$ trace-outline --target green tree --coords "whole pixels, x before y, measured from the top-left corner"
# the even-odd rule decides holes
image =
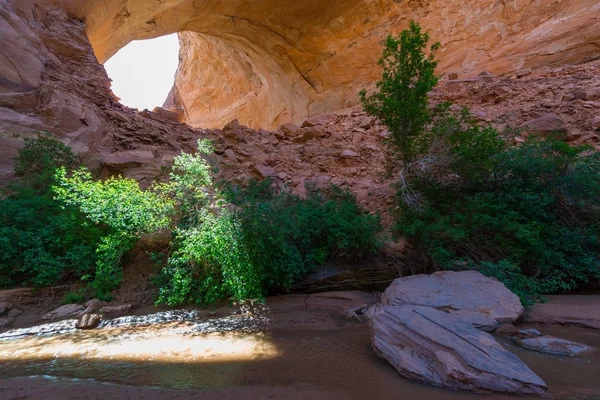
[[[70,172],[78,163],[77,155],[67,146],[54,138],[49,133],[39,132],[35,138],[25,138],[25,145],[19,152],[15,160],[15,172],[20,179],[0,189],[0,286],[34,285],[38,287],[57,284],[62,281],[93,273],[96,260],[95,249],[103,233],[101,228],[92,223],[78,210],[55,199],[52,189],[56,168],[63,167]]]
[[[390,140],[392,145],[406,164],[415,157],[416,148],[414,141],[423,131],[426,125],[430,120],[430,113],[428,109],[428,93],[438,82],[438,77],[434,74],[437,63],[435,56],[441,44],[435,42],[427,55],[427,45],[429,41],[429,33],[422,33],[421,26],[412,20],[409,29],[402,31],[398,37],[388,36],[386,40],[383,54],[378,63],[383,71],[381,80],[377,82],[377,90],[368,96],[366,90],[362,90],[359,95],[365,111],[381,120],[388,128],[392,134]]]

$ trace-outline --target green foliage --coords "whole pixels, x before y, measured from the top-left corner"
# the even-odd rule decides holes
[[[428,110],[428,92],[437,84],[438,80],[434,73],[437,63],[435,56],[440,47],[439,43],[432,44],[428,55],[426,52],[429,39],[429,33],[422,33],[421,28],[417,23],[411,20],[410,29],[402,31],[398,37],[388,36],[385,43],[385,48],[378,64],[382,69],[382,79],[377,82],[377,92],[367,95],[366,89],[360,92],[361,101],[366,112],[378,118],[387,126],[391,133],[391,143],[395,152],[399,152],[404,162],[410,162],[416,154],[414,139],[422,134],[425,127],[430,120],[430,114]]]
[[[600,226],[600,155],[586,147],[572,146],[554,137],[542,138],[530,136],[521,144],[514,141],[514,131],[499,132],[488,126],[477,126],[466,112],[459,116],[446,113],[438,118],[431,132],[438,133],[436,150],[413,165],[410,171],[410,189],[419,195],[422,201],[418,208],[409,202],[403,202],[397,226],[398,233],[406,235],[415,246],[426,251],[438,266],[445,269],[476,268],[488,275],[496,276],[522,297],[571,289],[577,284],[600,276],[598,259]]]
[[[123,254],[131,249],[141,235],[167,227],[170,221],[170,215],[173,211],[173,202],[153,190],[143,191],[134,180],[123,178],[110,178],[105,181],[96,181],[88,171],[83,168],[75,171],[69,176],[65,168],[59,168],[56,173],[57,184],[54,189],[57,198],[70,206],[77,207],[93,223],[104,228],[106,234],[102,236],[96,250],[97,260],[93,286],[99,293],[105,293],[115,288],[121,280],[121,268],[120,261]]]
[[[360,256],[373,252],[378,244],[376,235],[380,228],[378,218],[364,213],[350,193],[335,187],[328,195],[312,189],[306,199],[285,192],[276,193],[270,183],[253,181],[243,187],[225,186],[224,190],[215,190],[210,174],[211,168],[203,157],[211,148],[205,143],[200,143],[200,151],[195,155],[185,154],[176,158],[174,171],[169,184],[163,187],[177,203],[179,221],[173,235],[172,250],[167,263],[156,280],[160,286],[158,302],[177,305],[193,302],[201,304],[212,304],[218,300],[227,297],[237,300],[262,297],[270,288],[287,288],[298,275],[311,270],[332,257],[340,256],[347,257]]]
[[[47,286],[57,284],[64,280],[92,272],[96,261],[95,248],[103,231],[91,223],[75,208],[66,206],[61,202],[54,199],[51,187],[54,181],[53,175],[57,167],[72,168],[76,162],[76,156],[69,147],[54,139],[48,133],[40,133],[37,138],[25,139],[25,146],[17,155],[15,169],[21,180],[14,183],[0,190],[0,282],[3,287],[22,285]]]
[[[332,257],[358,258],[375,252],[378,245],[376,235],[380,229],[378,216],[366,214],[349,191],[333,186],[327,192],[309,187],[305,199],[284,190],[277,193],[269,181],[257,182],[252,180],[248,186],[235,189],[229,188],[227,197],[235,205],[234,216],[241,224],[244,241],[251,260],[257,271],[263,288],[285,288],[290,286],[296,276],[309,271]]]
[[[63,300],[62,299],[63,304],[75,304],[83,302],[85,298],[83,294],[78,292],[69,292],[64,295]]]
[[[71,170],[77,167],[78,163],[77,155],[68,146],[57,140],[49,133],[45,132],[38,132],[37,138],[24,138],[25,146],[21,149],[15,159],[14,171],[21,180],[24,185],[36,191],[43,193],[48,192],[49,187],[54,183],[54,173],[57,168],[62,167]]]

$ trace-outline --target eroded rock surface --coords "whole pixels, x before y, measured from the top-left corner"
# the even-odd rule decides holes
[[[497,279],[486,277],[476,271],[445,271],[435,273],[431,275],[417,275],[396,279],[383,294],[381,300],[382,304],[390,306],[410,305],[425,306],[441,310],[461,317],[477,325],[490,326],[487,320],[491,319],[499,323],[512,323],[519,319],[524,310],[518,297],[509,290]]]
[[[479,392],[497,392],[550,397],[546,384],[517,357],[498,344],[491,335],[478,330],[459,316],[454,315],[428,307],[410,305],[376,306],[371,319],[372,340],[375,351],[394,366],[402,376],[442,387]]]

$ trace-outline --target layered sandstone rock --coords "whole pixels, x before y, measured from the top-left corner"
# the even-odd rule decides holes
[[[402,376],[438,386],[475,392],[498,392],[525,395],[551,396],[544,382],[516,356],[505,349],[490,335],[476,329],[469,323],[457,316],[428,307],[410,305],[382,306],[375,307],[370,323],[372,334],[372,341],[375,352],[392,364]]]

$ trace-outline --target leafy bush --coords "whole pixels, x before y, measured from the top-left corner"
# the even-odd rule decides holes
[[[435,143],[431,152],[409,166],[406,183],[399,192],[402,208],[397,225],[397,232],[407,236],[416,247],[426,251],[436,265],[444,269],[476,268],[488,275],[496,276],[522,297],[571,289],[578,283],[600,275],[598,260],[600,225],[600,155],[587,147],[569,145],[556,137],[543,138],[530,136],[522,143],[517,142],[513,131],[500,132],[490,126],[477,126],[466,112],[459,116],[446,113],[439,116],[430,133]]]
[[[378,63],[382,70],[382,79],[377,82],[377,92],[367,95],[366,89],[360,92],[361,101],[366,112],[377,117],[387,126],[391,133],[391,143],[404,162],[410,162],[419,151],[415,147],[414,139],[422,134],[425,127],[430,120],[430,114],[428,110],[428,92],[437,84],[438,80],[434,73],[437,63],[435,56],[440,44],[436,43],[431,46],[429,54],[425,53],[429,39],[429,33],[421,33],[421,27],[411,20],[410,29],[402,31],[398,37],[388,36],[382,56]]]
[[[376,236],[380,229],[378,217],[365,213],[348,190],[333,186],[327,192],[309,187],[306,199],[285,191],[276,192],[269,181],[251,181],[248,186],[228,191],[228,198],[236,207],[232,215],[240,222],[243,232],[243,237],[252,262],[260,272],[259,276],[264,289],[275,287],[284,288],[289,287],[296,276],[309,271],[333,257],[357,258],[376,252],[378,244]]]
[[[67,292],[63,297],[63,304],[75,304],[83,302],[85,298],[83,294],[79,292]]]
[[[35,138],[26,138],[24,148],[20,150],[15,161],[15,170],[20,180],[0,190],[0,282],[5,287],[20,285],[48,286],[92,272],[96,261],[95,249],[103,231],[91,223],[76,209],[54,199],[51,186],[54,182],[54,172],[57,167],[73,168],[76,164],[77,157],[68,147],[46,133],[41,133]]]
[[[210,174],[211,168],[202,156],[212,150],[207,142],[200,142],[198,155],[184,154],[176,159],[170,183],[163,188],[177,203],[179,222],[173,233],[172,250],[166,265],[156,280],[160,286],[158,302],[176,305],[189,303],[209,304],[226,297],[238,300],[261,297],[271,288],[288,288],[295,277],[314,268],[333,256],[359,256],[372,251],[377,247],[378,218],[364,214],[350,193],[335,188],[329,196],[313,190],[305,200],[286,192],[276,193],[269,182],[252,182],[246,187],[225,186],[223,191],[215,189]]]
[[[121,268],[120,261],[123,254],[131,249],[137,240],[144,234],[168,227],[173,209],[173,202],[153,190],[143,191],[135,180],[119,177],[113,177],[103,181],[94,180],[89,172],[83,168],[68,174],[65,168],[59,168],[56,173],[57,184],[54,188],[57,197],[67,205],[76,207],[93,223],[103,228],[104,234],[100,239],[96,249],[97,261],[92,285],[100,293],[106,293],[118,286],[121,280]]]

